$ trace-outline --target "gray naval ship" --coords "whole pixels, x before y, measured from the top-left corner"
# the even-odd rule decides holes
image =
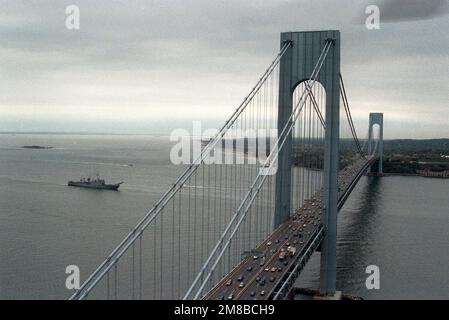
[[[83,178],[82,177],[80,181],[70,181],[68,182],[68,186],[87,188],[94,189],[109,190],[113,190],[117,191],[120,186],[120,185],[124,183],[122,182],[115,184],[106,184],[104,179],[101,179],[98,173],[96,179],[87,178]]]

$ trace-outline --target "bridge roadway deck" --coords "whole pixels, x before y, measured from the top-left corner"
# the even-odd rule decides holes
[[[281,225],[264,241],[254,250],[263,254],[248,256],[227,275],[211,290],[203,298],[209,300],[231,300],[235,299],[246,300],[264,300],[272,298],[274,290],[279,283],[285,279],[294,262],[297,255],[302,256],[307,249],[312,236],[323,227],[321,223],[322,213],[322,202],[321,191],[319,191],[301,207],[298,211],[291,215],[289,220]],[[368,159],[361,158],[351,166],[342,170],[339,175],[339,209],[341,208],[352,190],[366,169],[374,159]],[[282,262],[279,258],[280,252],[286,250],[289,245],[296,248],[296,256],[283,258]]]

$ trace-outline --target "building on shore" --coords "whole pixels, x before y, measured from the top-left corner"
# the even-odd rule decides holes
[[[449,170],[441,171],[420,170],[419,170],[417,170],[417,173],[422,176],[426,177],[443,178],[449,178]]]

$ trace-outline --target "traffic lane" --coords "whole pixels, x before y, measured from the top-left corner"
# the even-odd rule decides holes
[[[249,289],[254,288],[255,280],[258,276],[262,277],[266,267],[260,267],[259,263],[253,261],[250,263],[245,263],[240,266],[236,272],[231,272],[230,276],[226,276],[224,280],[218,285],[217,291],[222,289],[224,284],[229,280],[233,280],[233,285],[229,286],[229,289],[223,291],[220,297],[223,298],[229,297],[232,293],[232,298],[234,298],[236,293],[241,299],[250,298],[257,299],[257,293],[253,298],[250,294],[248,298],[246,293],[252,293]],[[311,205],[315,202],[319,203],[319,219],[313,226],[318,227],[321,220],[322,208],[321,200],[317,200],[321,197],[321,191],[310,199],[306,200],[307,205],[300,209],[296,215],[304,217],[297,221],[301,224],[306,221],[306,218],[311,218],[310,215],[315,215],[315,220],[317,217],[316,212],[318,207]],[[352,168],[342,170],[339,176],[339,188],[342,192],[339,192],[339,197],[350,183],[354,174],[356,174],[363,165],[363,163],[360,165],[356,165]],[[239,273],[245,275],[245,271],[247,272],[246,276],[250,276],[254,270],[259,270],[251,277],[252,281],[249,282],[249,288],[247,283],[243,288],[239,288],[240,282],[231,278]],[[307,226],[306,235],[304,243],[298,247],[297,254],[303,250],[305,243],[309,240],[311,235],[316,229],[309,223]],[[291,266],[291,261],[282,267],[279,262],[274,262],[274,265],[269,269],[276,267],[281,267],[281,270],[286,270]],[[273,237],[270,237],[262,244],[265,245],[269,242],[281,241],[281,237]],[[267,255],[268,263],[273,263],[273,256],[278,257],[277,249],[273,254]],[[267,288],[273,289],[278,279],[281,279],[283,275],[281,271],[280,276],[276,278],[272,285],[268,284]],[[287,229],[287,225],[293,222],[289,220],[281,226],[278,230],[279,231]],[[247,270],[248,265],[251,265],[252,269],[249,273]],[[267,296],[267,289],[264,296]],[[286,244],[287,240],[283,242]]]
[[[293,240],[297,237],[292,234],[288,238],[280,242],[280,245],[272,256],[269,262],[264,267],[260,269],[256,278],[252,280],[236,298],[245,300],[252,299],[268,299],[271,293],[280,279],[285,276],[289,268],[292,264],[294,257],[285,257],[282,261],[278,259],[282,248],[286,250]],[[303,236],[303,244],[299,244],[297,247],[297,251],[295,255],[304,250],[305,245],[310,238],[309,232],[312,232],[317,226],[312,225],[305,228],[306,236]],[[257,277],[260,277],[258,282],[256,281]]]
[[[225,278],[220,281],[220,283],[209,292],[204,299],[211,299],[215,298],[221,300],[227,299],[237,288],[234,280],[230,286],[225,284],[230,280],[236,279],[239,275],[243,267],[249,266],[248,257],[243,260],[243,263],[232,270],[230,274],[226,275]]]
[[[237,279],[240,275],[244,275],[244,279],[251,276],[252,273],[257,272],[257,270],[260,266],[260,262],[259,258],[255,260],[253,259],[253,255],[245,258],[245,262],[240,264],[235,268],[218,283],[204,298],[208,300],[219,299],[227,299],[237,288],[238,290],[239,283]],[[270,241],[271,237],[275,237],[279,234],[282,234],[285,227],[289,224],[285,223],[278,228],[271,236],[260,244],[255,250],[261,252],[266,255],[269,253],[268,247],[267,245]],[[231,280],[232,280],[231,285],[225,285]],[[250,271],[248,271],[248,267],[252,267]]]
[[[285,253],[289,246],[296,247],[296,255],[303,250],[305,244],[314,230],[321,222],[321,215],[322,207],[320,202],[317,198],[319,194],[316,194],[290,220],[286,231],[289,235],[274,239],[273,246],[274,249],[268,261],[251,280],[246,285],[241,292],[236,298],[246,299],[255,298],[264,291],[262,297],[267,296],[277,282],[278,278],[281,278],[291,264],[292,258],[286,257],[283,261],[279,261],[279,255],[283,249]],[[254,281],[258,278],[263,281]],[[307,223],[305,228],[303,223]]]
[[[237,289],[237,293],[243,289],[239,287],[241,282],[245,282],[247,278],[251,277],[254,272],[255,274],[260,267],[261,259],[263,258],[259,257],[255,260],[253,255],[249,259],[249,264],[241,266],[235,274],[239,277],[239,275],[243,275],[243,279],[239,282],[237,278],[227,278],[227,281],[223,281],[225,286],[229,288],[228,290],[232,293]],[[270,239],[266,239],[260,246],[256,248],[256,251],[259,251],[263,253],[262,257],[267,257],[269,253],[269,249],[267,245],[270,241]],[[278,231],[271,236],[274,237],[278,234],[283,234],[284,224],[277,230]],[[230,280],[232,280],[231,285],[227,286],[226,283]],[[231,296],[229,293],[225,298],[229,300]],[[247,270],[249,266],[251,266],[251,270]],[[232,299],[235,299],[235,296],[233,294]]]
[[[231,276],[227,276],[221,280],[217,288],[213,293],[206,296],[206,299],[228,299],[231,293],[233,293],[236,289],[240,289],[239,286],[240,282],[235,278],[241,275],[245,275],[242,281],[245,283],[247,279],[251,277],[256,278],[256,274],[258,273],[260,266],[261,258],[254,259],[253,256],[245,258],[248,262],[235,269]],[[258,251],[265,252],[265,259],[267,259],[267,255],[270,254],[268,243],[276,239],[275,237],[283,234],[285,229],[289,224],[283,224],[278,228],[277,232],[264,241],[261,246],[256,249]],[[251,266],[251,271],[247,271],[249,266]],[[227,285],[231,279],[232,280],[231,285]]]
[[[271,265],[276,258],[276,254],[275,253],[271,255],[270,256],[263,266],[259,266],[258,272],[250,279],[248,280],[246,285],[242,289],[236,297],[236,299],[250,299],[250,297],[253,297],[257,299],[257,297],[256,296],[258,292],[254,290],[255,295],[251,295],[251,291],[248,291],[253,287],[261,284],[263,280],[265,284],[267,280],[263,277],[263,273],[266,267]],[[275,243],[278,239],[279,241],[279,238],[275,240]],[[276,252],[278,251],[275,248]]]
[[[276,233],[280,233],[276,238],[274,234],[263,243],[265,245],[265,249],[268,249],[267,243],[273,242],[270,251],[265,250],[265,259],[269,260],[260,268],[260,260],[251,262],[252,270],[258,270],[252,277],[250,282],[243,278],[243,282],[252,283],[254,284],[254,280],[264,272],[267,264],[272,264],[278,257],[281,248],[291,241],[300,248],[303,249],[305,241],[309,237],[304,237],[304,233],[309,236],[313,229],[309,223],[306,230],[302,230],[304,223],[312,222],[312,218],[316,224],[320,223],[321,206],[320,201],[317,199],[318,193],[299,211],[293,216],[297,215],[291,220],[281,226]],[[228,297],[232,294],[232,298],[241,297],[243,292],[249,292],[244,288],[248,285],[247,283],[243,289],[238,287],[239,281],[237,281],[231,277],[226,277],[220,284],[215,292],[207,297],[209,299],[223,288],[223,284],[232,279],[233,280],[232,284],[228,286],[228,290],[223,290],[218,297],[222,299]],[[292,239],[293,234],[292,230],[296,231],[295,234],[301,234],[301,236],[305,238],[300,245]],[[239,268],[239,272],[244,272],[245,268],[243,265]],[[290,235],[286,239],[285,236],[286,232],[290,232]],[[280,263],[277,263],[277,268],[281,267],[283,271],[283,268]],[[276,249],[272,251],[272,247],[279,245]],[[238,272],[232,272],[232,276],[240,273]],[[233,296],[237,289],[237,297]],[[312,205],[314,200],[317,205]]]

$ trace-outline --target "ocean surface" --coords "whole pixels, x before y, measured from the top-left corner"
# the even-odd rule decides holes
[[[98,265],[151,207],[182,171],[184,167],[171,164],[169,157],[171,145],[167,137],[146,136],[70,135],[22,135],[2,134],[0,138],[0,299],[66,299],[72,294],[65,287],[65,266],[76,264],[80,267],[82,280]],[[339,216],[338,255],[338,289],[346,293],[369,299],[449,299],[449,180],[397,176],[380,178],[363,177],[351,195]],[[99,172],[109,182],[125,181],[118,192],[105,192],[67,187],[68,180],[94,175]],[[319,255],[315,254],[298,282],[299,286],[316,288],[318,284]],[[364,270],[370,264],[380,268],[380,290],[369,290],[364,286],[367,275]],[[52,146],[49,150],[22,149],[26,145]]]

